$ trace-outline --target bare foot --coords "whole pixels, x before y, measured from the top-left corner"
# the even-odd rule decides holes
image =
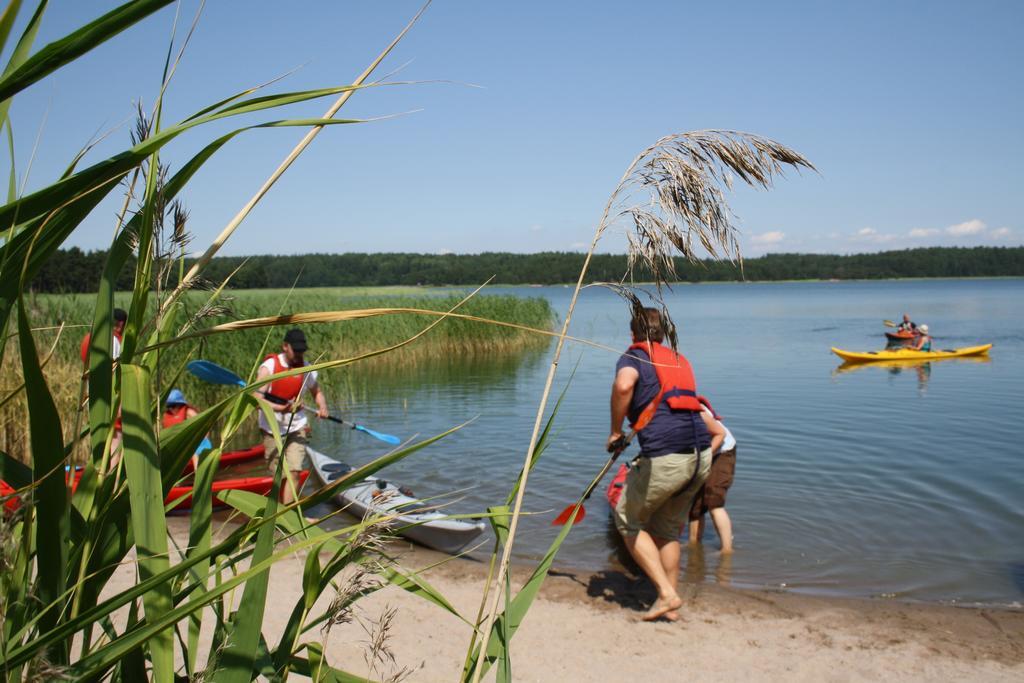
[[[677,622],[680,618],[680,614],[676,611],[671,611],[667,612],[662,616],[671,622]]]
[[[653,621],[665,615],[669,612],[677,610],[682,606],[682,600],[676,595],[671,598],[659,598],[645,614],[642,618],[645,621]]]

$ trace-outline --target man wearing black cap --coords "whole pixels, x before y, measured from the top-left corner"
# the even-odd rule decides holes
[[[306,450],[309,428],[303,409],[301,397],[303,391],[309,392],[316,402],[318,418],[326,418],[329,414],[324,393],[320,389],[315,370],[283,378],[261,387],[255,393],[257,398],[267,400],[275,415],[277,428],[282,440],[286,467],[293,480],[285,483],[281,490],[281,501],[286,504],[293,502],[295,493],[293,483],[308,465],[308,458]],[[288,331],[284,338],[281,352],[267,357],[258,370],[257,379],[261,380],[273,375],[308,365],[303,358],[307,348],[306,338],[302,330],[296,328]],[[273,430],[264,413],[260,411],[259,420],[267,464],[272,473],[277,469],[278,450],[273,435]]]

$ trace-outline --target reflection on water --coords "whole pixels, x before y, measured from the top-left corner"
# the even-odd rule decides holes
[[[684,560],[685,564],[683,576],[683,580],[688,583],[702,583],[707,580],[712,580],[720,586],[727,587],[731,585],[732,567],[734,553],[724,553],[712,551],[714,558],[714,565],[710,574],[708,568],[708,552],[706,544],[701,543],[697,544],[688,544],[684,546]]]
[[[734,553],[722,553],[716,550],[711,551],[713,565],[709,573],[708,558],[708,547],[705,543],[689,544],[683,538],[682,564],[682,582],[699,584],[711,579],[720,586],[731,586],[732,568]],[[609,562],[612,566],[621,567],[633,575],[640,576],[642,572],[628,551],[615,525],[612,516],[607,515],[605,525],[605,544],[611,551]]]
[[[932,363],[943,362],[944,365],[953,365],[957,363],[977,363],[982,364],[991,362],[991,357],[987,356],[967,356],[958,358],[934,359],[925,361],[917,360],[887,360],[867,362],[855,362],[845,361],[832,371],[833,376],[837,375],[865,370],[883,371],[892,379],[899,377],[904,372],[913,372],[916,377],[918,392],[923,395],[926,391],[928,383],[932,373]]]
[[[401,360],[385,359],[355,364],[346,367],[345,371],[331,377],[332,400],[344,400],[355,405],[394,400],[409,400],[444,389],[455,388],[468,399],[492,391],[496,385],[508,382],[521,373],[532,373],[547,360],[547,349],[532,348],[513,353],[496,355],[476,354],[421,358],[412,363]]]

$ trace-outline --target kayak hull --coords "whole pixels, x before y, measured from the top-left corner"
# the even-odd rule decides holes
[[[244,449],[222,453],[219,463],[221,468],[250,461],[264,456],[265,450],[262,444],[257,445]],[[193,465],[190,459],[184,469],[184,474],[189,474],[193,472]]]
[[[218,492],[230,490],[242,490],[264,495],[269,493],[273,484],[273,476],[268,475],[241,477],[213,481],[211,488],[214,494],[212,502],[213,508],[226,507],[225,503],[216,496]],[[238,464],[259,458],[264,455],[264,448],[261,444],[245,449],[223,453],[220,462],[221,467]],[[173,510],[185,510],[191,508],[193,484],[183,484],[172,487],[165,500],[165,506],[174,503]],[[4,498],[4,508],[10,512],[17,510],[21,501],[14,495],[15,491],[7,483],[0,480],[0,498]],[[82,473],[81,469],[76,469],[71,483],[72,491],[76,488]],[[300,489],[308,476],[309,471],[303,471],[300,475],[298,485]],[[185,474],[192,473],[191,461],[185,469]]]
[[[916,339],[919,335],[914,332],[907,331],[905,332],[886,332],[884,333],[887,339],[891,341],[904,341]]]
[[[477,520],[450,519],[445,513],[430,509],[421,501],[404,493],[395,485],[375,477],[368,477],[337,493],[334,497],[335,502],[355,517],[380,516],[393,517],[387,525],[397,533],[421,545],[450,554],[456,554],[485,530],[484,522]],[[353,468],[311,448],[307,448],[315,472],[325,486],[348,474]]]
[[[274,477],[269,474],[265,476],[247,477],[213,481],[211,488],[213,493],[212,508],[222,508],[228,506],[216,495],[220,492],[232,490],[246,491],[264,496],[268,495],[272,489]],[[174,505],[169,510],[179,511],[191,509],[193,486],[189,484],[172,487],[165,500],[165,506]],[[308,469],[300,472],[296,484],[296,490],[301,489],[309,475]]]
[[[923,361],[985,355],[991,349],[992,343],[978,346],[944,350],[920,351],[906,348],[869,352],[854,352],[832,347],[831,351],[845,361],[855,363],[882,361]]]
[[[610,482],[606,490],[606,499],[613,511],[616,509],[618,502],[621,497],[628,471],[628,464],[622,463],[615,475]]]

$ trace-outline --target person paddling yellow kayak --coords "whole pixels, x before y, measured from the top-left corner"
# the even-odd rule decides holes
[[[932,340],[929,333],[929,328],[927,324],[922,324],[916,327],[919,336],[913,346],[912,345],[913,350],[931,352]]]
[[[891,361],[925,361],[987,354],[993,344],[987,344],[979,346],[940,350],[918,350],[910,348],[865,352],[852,352],[834,347],[830,350],[844,360],[851,362]]]

